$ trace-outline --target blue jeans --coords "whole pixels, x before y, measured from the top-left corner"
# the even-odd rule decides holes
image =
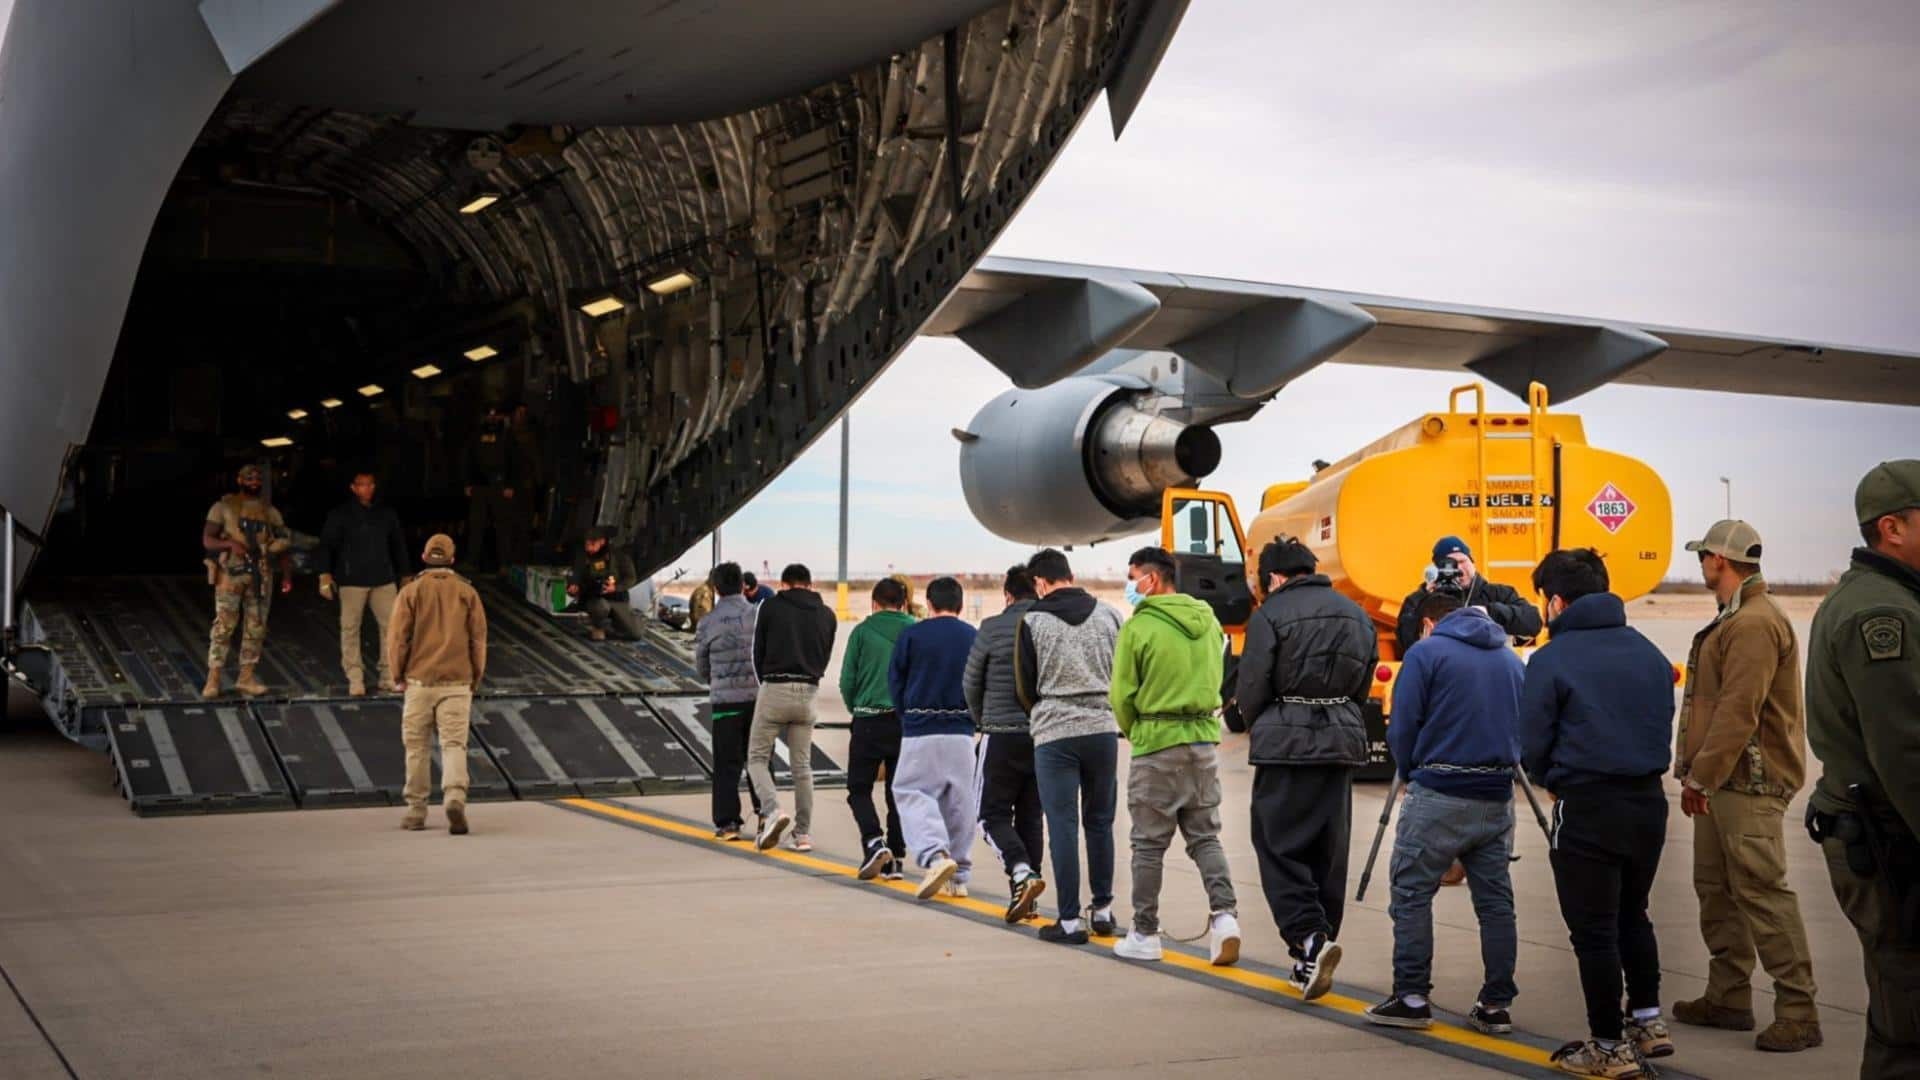
[[[1430,991],[1433,942],[1431,906],[1442,877],[1456,860],[1463,864],[1480,931],[1484,978],[1478,1001],[1490,1007],[1507,1007],[1517,996],[1514,974],[1517,956],[1517,932],[1509,865],[1514,825],[1511,801],[1477,800],[1446,795],[1411,782],[1400,808],[1391,865],[1391,898],[1389,910],[1394,924],[1394,993],[1427,995]]]
[[[1115,856],[1113,830],[1116,815],[1118,736],[1117,732],[1060,739],[1034,747],[1035,774],[1045,817],[1061,921],[1080,918],[1079,831],[1083,822],[1086,832],[1086,857],[1094,909],[1112,905]]]

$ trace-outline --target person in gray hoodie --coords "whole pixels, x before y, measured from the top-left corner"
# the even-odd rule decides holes
[[[709,578],[717,598],[712,611],[701,619],[696,632],[696,666],[699,677],[710,685],[713,767],[712,816],[716,837],[728,841],[741,840],[742,819],[739,789],[745,763],[747,738],[759,685],[753,666],[754,607],[745,597],[742,571],[738,564],[729,562],[715,566]],[[752,795],[755,812],[760,812],[758,795]]]
[[[1016,634],[1016,683],[1035,747],[1035,770],[1053,850],[1053,868],[1059,896],[1059,921],[1040,929],[1040,940],[1065,944],[1086,944],[1091,933],[1110,938],[1117,929],[1112,911],[1119,730],[1108,696],[1121,615],[1076,586],[1067,557],[1055,549],[1044,549],[1027,563],[1040,599],[1021,618]],[[1084,824],[1092,911],[1090,920],[1082,920],[1079,892],[1079,831]]]
[[[984,833],[1003,863],[1009,878],[1010,901],[1004,918],[1011,925],[1030,917],[1046,883],[1038,870],[1044,851],[1044,825],[1028,717],[1015,689],[1014,656],[1016,632],[1021,619],[1037,599],[1032,578],[1023,564],[1009,568],[1003,581],[1004,611],[983,621],[965,666],[964,691],[975,726],[981,733],[975,796]]]

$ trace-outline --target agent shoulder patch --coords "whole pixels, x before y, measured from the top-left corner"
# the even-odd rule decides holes
[[[1860,625],[1869,661],[1900,660],[1904,654],[1904,638],[1905,626],[1903,621],[1898,615],[1881,615],[1865,619]]]

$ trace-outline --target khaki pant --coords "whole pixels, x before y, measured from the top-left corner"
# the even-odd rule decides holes
[[[425,811],[431,793],[430,738],[437,727],[441,755],[443,801],[444,805],[465,805],[469,783],[467,750],[472,692],[469,684],[424,684],[410,681],[405,692],[402,719],[405,760],[404,798],[410,809]]]
[[[783,737],[788,748],[795,808],[792,833],[810,836],[813,799],[811,751],[815,720],[813,704],[818,687],[806,682],[775,682],[762,685],[757,696],[747,749],[747,772],[762,818],[769,819],[781,812],[780,796],[772,775],[771,766],[775,739]]]
[[[1783,827],[1787,798],[1720,790],[1709,797],[1709,815],[1694,817],[1694,885],[1699,898],[1702,934],[1711,955],[1706,1000],[1726,1008],[1752,1011],[1751,981],[1756,957],[1774,979],[1776,1019],[1816,1022],[1815,987],[1807,939],[1796,896],[1787,883]]]
[[[1863,878],[1854,873],[1847,860],[1845,842],[1830,837],[1821,844],[1835,896],[1861,942],[1868,993],[1867,1031],[1859,1075],[1865,1080],[1912,1080],[1920,1075],[1920,942],[1904,941],[1885,881],[1879,878]]]
[[[364,685],[362,629],[365,610],[371,607],[379,632],[380,643],[378,647],[379,685],[385,689],[392,681],[385,649],[385,634],[397,593],[394,583],[372,587],[339,586],[338,591],[340,607],[341,663],[350,685]]]

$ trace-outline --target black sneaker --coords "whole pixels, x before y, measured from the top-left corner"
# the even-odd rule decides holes
[[[1311,1001],[1323,996],[1332,989],[1332,977],[1342,955],[1339,945],[1317,932],[1308,939],[1305,959],[1295,965],[1291,982],[1302,994],[1304,1000]]]
[[[1029,871],[1020,877],[1009,881],[1010,900],[1005,915],[1005,921],[1009,924],[1018,924],[1033,915],[1037,899],[1045,890],[1045,881],[1037,874]]]
[[[1514,1032],[1510,1013],[1507,1007],[1489,1007],[1477,1002],[1468,1015],[1469,1025],[1480,1032],[1491,1034],[1509,1034]]]
[[[1107,937],[1117,936],[1118,930],[1117,922],[1109,908],[1104,914],[1096,912],[1090,920],[1091,931],[1094,936]]]
[[[1365,1018],[1368,1023],[1384,1026],[1415,1029],[1431,1028],[1433,1022],[1431,1006],[1425,1003],[1415,1006],[1408,1003],[1402,994],[1393,994],[1384,1000],[1365,1009]]]
[[[1090,938],[1085,927],[1071,932],[1063,930],[1060,924],[1056,922],[1041,927],[1038,933],[1039,941],[1069,945],[1086,945]]]
[[[870,881],[887,869],[893,862],[892,854],[883,841],[876,840],[868,846],[867,855],[858,872],[858,879],[862,881]]]

